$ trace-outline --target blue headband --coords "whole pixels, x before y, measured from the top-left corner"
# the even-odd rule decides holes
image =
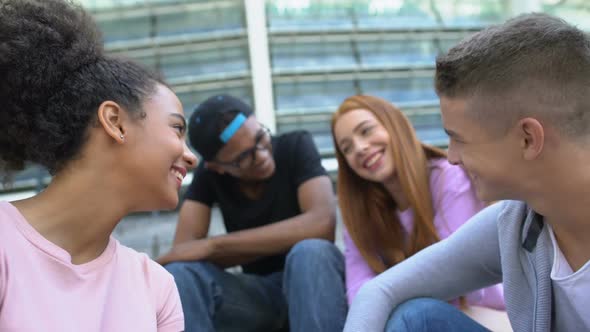
[[[220,138],[223,143],[227,143],[235,133],[243,124],[246,120],[247,119],[245,115],[241,113],[235,116],[235,117],[229,125],[224,129],[219,138]]]

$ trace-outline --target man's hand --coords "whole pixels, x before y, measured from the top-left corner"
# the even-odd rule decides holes
[[[206,238],[202,239],[194,240],[174,245],[169,252],[157,258],[155,261],[162,265],[177,261],[185,261],[206,260],[214,253],[213,241]]]

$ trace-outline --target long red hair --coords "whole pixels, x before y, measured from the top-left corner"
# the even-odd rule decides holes
[[[408,238],[404,236],[402,227],[397,215],[397,204],[382,184],[368,181],[360,177],[350,168],[333,135],[334,144],[338,163],[337,194],[344,223],[352,239],[368,264],[376,273],[380,273],[428,246],[440,240],[433,223],[434,211],[429,182],[428,160],[432,158],[446,158],[446,151],[424,144],[419,141],[409,120],[400,110],[384,99],[365,95],[357,95],[345,99],[333,116],[331,125],[333,134],[335,124],[342,115],[353,110],[363,109],[373,113],[390,135],[391,143],[388,148],[393,158],[397,175],[401,188],[409,203],[414,215],[412,232]]]

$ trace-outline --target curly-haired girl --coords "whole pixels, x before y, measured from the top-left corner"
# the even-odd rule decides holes
[[[44,191],[34,197],[14,202],[0,202],[0,330],[55,331],[180,331],[185,327],[177,289],[171,276],[161,267],[147,257],[119,244],[110,234],[118,222],[130,212],[174,208],[178,202],[178,191],[187,170],[195,165],[196,158],[185,145],[185,122],[181,102],[160,78],[132,62],[105,56],[100,34],[90,16],[80,7],[66,0],[0,0],[0,149],[0,170],[5,176],[32,163],[44,165],[54,177]]]

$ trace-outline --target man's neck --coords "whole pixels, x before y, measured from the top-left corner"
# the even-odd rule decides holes
[[[544,156],[544,167],[531,177],[532,184],[525,200],[535,211],[544,216],[544,220],[551,225],[560,248],[571,267],[575,271],[582,267],[590,258],[590,173],[587,166],[590,162],[589,146],[563,139]]]
[[[534,210],[543,215],[546,223],[550,224],[553,229],[556,239],[560,249],[573,270],[575,271],[582,267],[590,258],[590,191],[587,192],[586,188],[590,188],[590,184],[586,184],[582,181],[574,186],[557,185],[546,188],[542,199],[538,197],[532,202],[528,202]]]
[[[239,181],[239,187],[240,191],[247,197],[252,200],[257,200],[261,198],[266,188],[266,181]]]

